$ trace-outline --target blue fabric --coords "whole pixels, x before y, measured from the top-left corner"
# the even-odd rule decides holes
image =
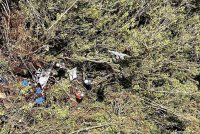
[[[44,97],[40,97],[36,99],[35,102],[37,104],[41,104],[45,101]]]
[[[30,83],[26,80],[24,80],[20,83],[24,86],[28,86],[29,84]]]
[[[36,88],[36,94],[41,94],[42,93],[42,89],[40,88]]]

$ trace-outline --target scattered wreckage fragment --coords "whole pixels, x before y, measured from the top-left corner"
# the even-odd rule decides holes
[[[78,90],[76,90],[75,93],[75,95],[77,102],[81,102],[83,99],[84,95],[82,91]]]
[[[117,63],[125,59],[125,57],[128,58],[132,57],[126,54],[115,51],[108,50],[108,52],[112,54],[113,56],[113,61]]]
[[[88,79],[85,79],[84,82],[84,86],[87,90],[91,90],[92,88],[92,80]]]
[[[72,69],[67,71],[69,74],[70,81],[72,81],[77,78],[77,67],[76,67]]]

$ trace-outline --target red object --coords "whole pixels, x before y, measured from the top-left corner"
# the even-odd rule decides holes
[[[80,91],[76,91],[75,93],[76,99],[81,100],[83,99],[83,93]]]

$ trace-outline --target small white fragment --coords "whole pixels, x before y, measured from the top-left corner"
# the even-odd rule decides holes
[[[62,63],[60,63],[60,68],[64,69],[65,67],[65,63],[60,62]]]
[[[81,96],[82,99],[84,96],[84,94],[82,92],[80,96]]]
[[[37,70],[36,69],[35,76],[37,78],[41,75],[42,71],[40,68]]]
[[[56,67],[60,67],[60,64],[58,63],[56,63]]]
[[[46,84],[49,78],[51,71],[51,69],[49,69],[46,71],[42,70],[42,71],[39,77],[38,82],[41,86],[42,88],[45,87]]]
[[[76,67],[72,69],[67,71],[69,73],[70,81],[71,81],[77,78],[77,67]]]
[[[87,85],[91,85],[92,81],[91,83],[91,80],[86,79],[85,81],[84,79],[84,83]]]
[[[45,45],[44,47],[45,51],[49,51],[50,47],[49,45]]]
[[[57,71],[53,69],[51,72],[53,76],[59,75],[58,74],[58,72]]]
[[[65,68],[65,63],[61,62],[62,63],[56,63],[56,67],[63,69]]]

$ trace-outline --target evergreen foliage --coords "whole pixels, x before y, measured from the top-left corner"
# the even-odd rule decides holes
[[[200,131],[200,71],[200,4],[199,0],[87,0],[78,0],[74,1],[66,0],[12,0],[8,2],[9,8],[5,9],[4,5],[6,0],[0,0],[1,5],[0,22],[1,27],[0,35],[2,35],[0,42],[0,74],[4,74],[10,80],[9,85],[0,87],[0,91],[11,92],[18,92],[19,89],[25,91],[19,84],[19,71],[21,77],[30,77],[27,70],[20,68],[17,74],[11,72],[16,70],[15,66],[20,62],[20,57],[28,62],[39,61],[45,64],[56,61],[65,61],[67,68],[77,67],[80,73],[82,71],[92,78],[93,84],[92,90],[88,91],[77,81],[71,82],[66,78],[62,78],[50,86],[46,93],[46,101],[41,107],[33,107],[33,103],[26,98],[31,91],[28,91],[21,96],[16,96],[8,100],[13,104],[10,109],[0,104],[0,129],[1,133],[113,133],[139,133],[146,134],[150,133],[154,134],[161,133],[191,133],[198,134]],[[75,87],[86,93],[84,100],[77,105],[75,100],[65,100]],[[108,50],[120,52],[132,56],[116,64]],[[6,11],[11,11],[8,15]],[[17,77],[14,81],[12,77]]]

